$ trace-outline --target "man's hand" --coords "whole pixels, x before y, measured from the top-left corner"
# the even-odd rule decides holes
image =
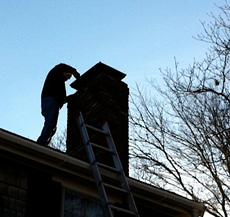
[[[78,71],[77,73],[77,69],[74,73],[73,71],[73,76],[77,79],[80,77],[80,73]]]

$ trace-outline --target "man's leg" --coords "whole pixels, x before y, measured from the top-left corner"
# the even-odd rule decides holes
[[[59,107],[55,99],[51,97],[47,97],[42,100],[42,115],[44,116],[45,120],[44,126],[42,130],[41,135],[38,139],[37,142],[40,144],[44,145],[48,145],[52,137],[55,133],[58,119],[59,111]]]

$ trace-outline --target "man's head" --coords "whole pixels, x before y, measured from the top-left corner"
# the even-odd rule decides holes
[[[62,73],[64,74],[64,77],[65,81],[69,80],[72,76],[72,74],[67,72]]]

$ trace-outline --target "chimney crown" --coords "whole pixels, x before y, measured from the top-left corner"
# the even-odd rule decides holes
[[[108,76],[109,76],[118,81],[120,81],[127,75],[123,73],[101,62],[99,62],[83,74],[80,78],[76,80],[72,83],[69,85],[73,88],[77,90],[81,89],[81,88],[89,83],[89,82],[100,74],[104,73]]]

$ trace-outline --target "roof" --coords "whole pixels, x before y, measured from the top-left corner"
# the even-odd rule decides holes
[[[89,182],[94,182],[89,163],[82,161],[70,156],[65,153],[55,149],[41,146],[35,142],[31,140],[18,135],[7,131],[3,129],[0,129],[0,157],[6,157],[6,155],[14,155],[14,160],[17,158],[25,163],[27,162],[39,163],[39,165],[43,165],[47,166],[53,170],[63,172],[72,176],[76,176],[80,178]],[[148,200],[150,203],[159,204],[168,208],[184,209],[189,210],[197,210],[197,211],[201,217],[206,209],[203,205],[193,201],[186,198],[162,189],[155,187],[131,178],[127,178],[131,189],[134,196],[143,199]],[[102,170],[101,174],[109,179],[112,179],[116,177],[116,175],[113,171]]]

